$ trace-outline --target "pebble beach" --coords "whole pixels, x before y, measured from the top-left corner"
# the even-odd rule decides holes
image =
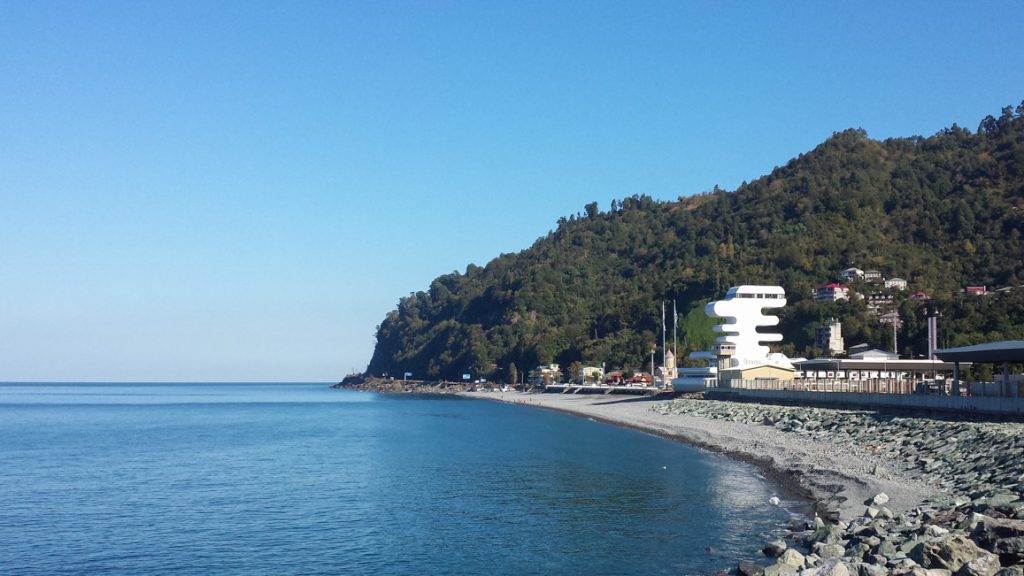
[[[864,411],[798,407],[687,398],[630,397],[613,395],[576,395],[505,392],[465,392],[464,396],[557,410],[649,432],[754,463],[784,491],[809,503],[806,522],[795,524],[785,539],[764,543],[763,556],[737,560],[733,572],[741,574],[876,575],[888,574],[941,575],[1024,575],[1024,424],[1000,422],[970,422]]]

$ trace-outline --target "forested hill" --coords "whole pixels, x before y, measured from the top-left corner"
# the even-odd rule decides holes
[[[377,329],[377,345],[367,371],[374,375],[412,373],[418,378],[458,378],[464,373],[506,381],[513,364],[522,372],[539,364],[580,362],[624,369],[648,366],[651,348],[660,341],[661,303],[676,301],[680,319],[680,352],[706,347],[712,339],[701,306],[737,283],[778,284],[785,288],[790,304],[782,313],[783,351],[812,356],[814,328],[820,320],[834,316],[843,321],[847,345],[866,342],[878,347],[892,347],[892,330],[866,310],[866,300],[815,305],[811,292],[851,266],[909,280],[908,292],[896,292],[894,304],[904,321],[898,339],[901,354],[922,354],[926,348],[922,305],[906,295],[924,290],[942,314],[940,345],[962,345],[991,339],[1024,338],[1024,289],[1014,289],[984,297],[965,297],[960,290],[969,284],[995,288],[1024,285],[1024,104],[983,120],[977,132],[953,126],[933,136],[872,141],[862,130],[845,130],[772,172],[733,191],[718,190],[666,203],[639,195],[612,202],[607,212],[590,203],[582,213],[560,219],[557,228],[520,253],[500,255],[483,267],[470,264],[465,272],[439,276],[426,290],[405,296]],[[852,285],[853,290],[866,294],[883,291],[882,286]]]

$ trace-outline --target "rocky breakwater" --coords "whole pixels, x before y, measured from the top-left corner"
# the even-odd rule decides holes
[[[793,407],[692,399],[681,399],[655,405],[652,410],[665,414],[677,414],[763,425],[790,435],[827,445],[836,455],[849,454],[852,460],[868,463],[867,469],[849,471],[865,478],[876,477],[904,483],[923,483],[936,489],[932,500],[908,510],[893,509],[886,493],[877,493],[863,502],[863,516],[842,518],[826,505],[823,514],[764,548],[765,558],[740,562],[737,571],[745,575],[814,574],[873,576],[885,574],[999,576],[1024,575],[1024,425],[1013,423],[969,422],[892,415],[873,412]],[[777,470],[802,483],[801,470]],[[814,486],[804,486],[813,496],[822,494]]]
[[[391,378],[359,377],[348,377],[331,388],[386,393],[410,392],[434,394],[456,394],[471,389],[471,385],[455,382],[435,381],[402,380]]]

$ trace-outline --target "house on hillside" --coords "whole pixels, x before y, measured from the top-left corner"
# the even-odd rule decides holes
[[[869,270],[864,272],[864,280],[870,282],[881,282],[883,278],[881,272],[876,270]]]
[[[858,268],[852,267],[841,272],[840,276],[843,280],[848,281],[858,280],[864,278],[864,271]]]
[[[884,314],[879,317],[879,323],[886,324],[894,324],[898,329],[902,324],[898,312],[895,311]]]
[[[833,317],[828,323],[817,328],[815,334],[815,346],[831,355],[844,352],[844,341],[841,331],[841,323]]]
[[[883,285],[887,288],[898,290],[902,291],[907,289],[908,284],[907,280],[898,277],[894,277],[885,280]]]
[[[838,283],[830,283],[817,289],[814,296],[815,302],[832,302],[849,299],[849,288]]]
[[[967,286],[964,290],[965,294],[971,295],[978,296],[986,294],[986,286]]]
[[[913,294],[910,297],[911,300],[919,301],[923,301],[930,300],[930,296],[922,291],[918,291]]]
[[[894,305],[894,296],[890,293],[873,293],[868,295],[866,305],[869,311],[877,314],[881,309],[891,309]]]

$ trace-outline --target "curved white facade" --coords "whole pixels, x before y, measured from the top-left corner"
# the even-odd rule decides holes
[[[772,365],[793,368],[788,358],[781,354],[772,354],[764,342],[777,342],[782,340],[782,334],[767,332],[758,332],[758,327],[769,327],[779,325],[778,316],[764,314],[764,309],[779,308],[786,306],[785,290],[778,286],[743,285],[730,288],[724,299],[709,303],[705,308],[705,312],[708,316],[726,319],[725,323],[715,326],[713,331],[725,334],[717,338],[721,356],[731,356],[722,368],[740,368],[763,365]]]

